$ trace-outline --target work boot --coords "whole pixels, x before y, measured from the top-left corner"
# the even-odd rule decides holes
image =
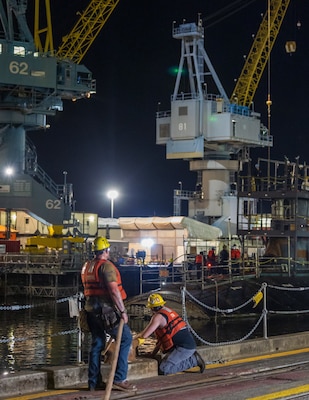
[[[118,390],[124,391],[127,392],[133,392],[137,390],[136,386],[134,385],[133,385],[126,380],[122,382],[114,382],[113,385],[113,389]]]
[[[200,354],[196,351],[195,351],[194,355],[195,355],[197,362],[197,364],[200,369],[200,373],[203,373],[205,369],[205,363],[203,359]]]

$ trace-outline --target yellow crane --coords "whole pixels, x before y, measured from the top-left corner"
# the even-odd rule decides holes
[[[69,59],[75,63],[79,64],[94,41],[107,21],[119,2],[119,0],[91,0],[85,10],[79,14],[79,18],[70,33],[62,38],[62,42],[56,53],[57,58],[64,59]],[[41,52],[53,54],[55,53],[53,45],[52,25],[50,7],[50,0],[40,0],[35,0],[35,11],[34,34],[34,39],[37,50]],[[40,28],[40,18],[42,21],[42,9],[41,5],[42,1],[45,3],[45,12],[46,26]]]
[[[290,2],[290,0],[269,0],[270,4],[268,8],[268,12],[264,15],[262,22],[256,35],[249,54],[246,59],[245,63],[239,78],[238,79],[230,100],[232,103],[236,103],[240,105],[249,107],[252,103],[253,99],[262,75],[269,58],[271,51],[280,29],[281,25]]]

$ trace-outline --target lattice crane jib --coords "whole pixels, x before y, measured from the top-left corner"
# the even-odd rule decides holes
[[[107,21],[119,2],[119,0],[92,0],[84,11],[80,15],[80,17],[71,31],[68,35],[63,37],[63,40],[57,52],[57,57],[64,59],[68,58],[78,64],[79,64],[94,41]]]
[[[266,66],[272,49],[280,29],[283,20],[291,0],[271,0],[270,5],[270,16],[266,12],[263,18],[262,22],[256,35],[249,54],[246,58],[244,66],[233,91],[230,101],[239,105],[250,107],[262,75]]]
[[[62,42],[56,52],[56,56],[61,59],[67,59],[79,64],[116,7],[120,0],[91,0],[87,7],[84,11],[78,13],[79,18],[70,32],[62,38]],[[54,54],[52,27],[50,5],[50,0],[35,0],[35,14],[34,37],[37,50],[46,53]],[[45,21],[45,26],[41,27],[39,23]],[[45,2],[43,7],[41,2]]]
[[[41,53],[52,55],[54,55],[54,47],[53,40],[52,23],[50,5],[50,0],[35,0],[34,30],[34,40],[36,49]],[[44,1],[45,5],[41,5],[42,1]]]

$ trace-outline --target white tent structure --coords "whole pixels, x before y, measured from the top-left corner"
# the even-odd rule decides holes
[[[137,217],[122,217],[117,220],[122,232],[122,239],[129,243],[129,253],[133,256],[140,250],[146,251],[146,258],[150,261],[158,262],[165,261],[167,262],[172,259],[182,261],[183,255],[189,252],[196,252],[198,247],[206,246],[207,241],[215,241],[223,235],[221,229],[203,223],[187,217],[177,216],[164,218],[162,217],[149,217],[145,218]]]

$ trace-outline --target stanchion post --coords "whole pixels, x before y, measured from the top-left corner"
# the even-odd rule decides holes
[[[267,316],[268,312],[267,307],[267,283],[263,283],[262,285],[263,295],[263,331],[263,335],[264,339],[268,339],[267,324]]]
[[[203,291],[205,288],[205,271],[204,260],[202,261],[201,272],[201,280],[202,278],[201,287]]]
[[[186,321],[186,317],[185,302],[185,289],[183,286],[181,289],[182,306],[182,316],[185,321]]]
[[[77,360],[78,364],[81,364],[82,360],[82,332],[79,325],[78,340],[77,356]],[[78,309],[80,313],[81,307],[82,309],[82,304],[83,294],[81,293],[79,293],[78,298]]]
[[[139,293],[140,295],[143,294],[143,266],[139,266],[139,273],[140,289],[140,293]]]

